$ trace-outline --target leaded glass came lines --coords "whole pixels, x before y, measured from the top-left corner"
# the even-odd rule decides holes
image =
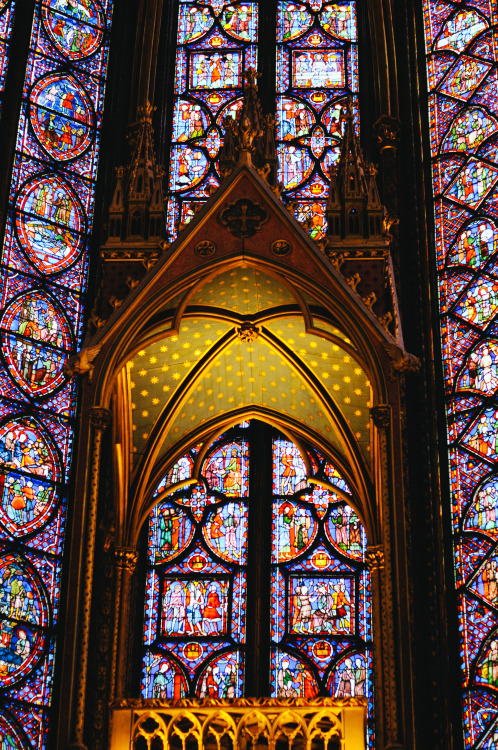
[[[112,0],[73,2],[42,0],[36,6],[16,149],[7,226],[1,258],[1,293],[0,336],[2,359],[0,366],[0,535],[2,541],[0,601],[0,686],[5,707],[0,719],[3,731],[19,747],[47,748],[65,520],[76,402],[75,383],[67,380],[63,368],[81,341],[88,259],[87,254],[92,217],[98,150],[98,133],[101,123]]]
[[[495,3],[484,0],[477,2],[435,2],[424,0],[427,57],[427,69],[436,238],[436,261],[438,276],[444,375],[447,400],[448,457],[450,473],[458,612],[461,643],[464,736],[466,748],[494,748],[498,739],[498,655],[496,629],[498,623],[497,526],[498,493],[494,476],[498,452],[498,413],[495,402],[498,385],[498,355],[497,344],[498,278],[496,270],[498,203],[498,172],[496,34],[498,15]]]

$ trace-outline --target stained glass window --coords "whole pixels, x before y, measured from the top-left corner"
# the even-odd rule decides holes
[[[498,485],[493,473],[498,456],[497,446],[498,414],[494,401],[498,387],[497,358],[498,277],[496,270],[498,203],[497,98],[495,27],[498,19],[497,4],[489,0],[471,0],[465,3],[424,0],[431,149],[435,214],[436,259],[438,278],[446,404],[449,470],[451,483],[455,581],[457,588],[461,656],[465,747],[470,748],[495,748],[498,737],[498,654],[496,632],[498,622],[497,563],[497,519]]]
[[[307,3],[297,3],[284,0],[278,2],[277,61],[277,138],[280,165],[279,178],[284,188],[282,196],[286,201],[294,201],[297,219],[309,222],[311,236],[315,239],[323,238],[326,230],[326,205],[330,175],[339,157],[345,121],[345,107],[349,98],[357,120],[358,65],[357,56],[356,11],[354,1],[331,4],[317,0]]]
[[[280,698],[313,697],[319,695],[368,698],[372,715],[371,612],[369,574],[365,562],[366,536],[356,511],[341,498],[352,492],[334,467],[313,451],[308,455],[314,470],[329,488],[309,484],[305,464],[296,444],[275,435],[265,455],[249,422],[245,423],[218,440],[208,451],[202,465],[201,482],[185,484],[192,475],[196,455],[188,452],[169,469],[155,491],[156,504],[149,520],[149,567],[147,583],[145,626],[145,655],[142,685],[143,697],[169,698],[187,695],[222,698],[244,695],[244,634],[255,625],[245,616],[252,611],[249,600],[246,607],[246,565],[251,553],[248,543],[251,525],[260,533],[263,520],[255,507],[272,509],[268,517],[272,529],[266,571],[271,580],[270,612],[261,616],[266,628],[271,619],[271,647],[268,656],[271,694]],[[267,461],[271,462],[273,482],[262,488],[257,475]],[[340,495],[329,489],[337,486]]]
[[[219,151],[224,130],[223,121],[225,117],[234,117],[241,106],[245,69],[257,65],[257,48],[258,10],[257,3],[238,0],[228,5],[220,1],[207,4],[193,0],[181,0],[178,26],[178,46],[176,58],[175,97],[169,172],[168,233],[173,240],[176,236],[178,222],[185,224],[191,220],[196,208],[207,200],[213,186],[218,186],[220,179],[215,160]]]
[[[193,454],[184,455],[171,469],[155,491],[159,501],[152,513],[149,525],[149,570],[147,582],[145,638],[146,649],[142,685],[142,696],[149,698],[171,699],[189,695],[214,698],[234,698],[243,695],[244,650],[246,627],[245,606],[246,588],[249,448],[247,441],[241,438],[226,442],[222,439],[212,446],[203,464],[204,483],[172,494],[164,501],[159,500],[171,485],[190,478],[193,465]]]
[[[51,699],[67,489],[70,468],[76,399],[75,384],[64,377],[64,366],[81,341],[88,256],[111,14],[111,0],[76,2],[40,0],[36,6],[19,124],[6,233],[1,258],[0,377],[0,537],[3,549],[0,559],[0,684],[3,705],[0,723],[16,747],[46,748]]]
[[[14,14],[15,0],[0,0],[0,106],[1,108],[2,97],[7,69],[8,61],[10,37],[11,36]]]

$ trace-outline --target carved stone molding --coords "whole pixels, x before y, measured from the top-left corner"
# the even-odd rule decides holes
[[[94,368],[93,362],[100,352],[101,346],[100,344],[99,345],[84,348],[80,351],[70,357],[64,367],[64,374],[70,378],[76,375],[83,375],[88,373],[91,382]]]
[[[220,219],[221,224],[229,230],[235,237],[249,237],[260,231],[262,227],[269,219],[269,215],[261,205],[246,198],[241,198],[228,206],[222,211]]]
[[[104,431],[111,421],[111,414],[109,410],[102,407],[92,407],[90,410],[90,423],[92,427],[99,431]]]
[[[134,573],[138,559],[138,556],[136,550],[132,548],[122,547],[116,547],[114,550],[114,558],[116,566],[117,567],[130,573]]]
[[[136,750],[140,747],[160,747],[169,750],[181,745],[185,737],[182,722],[188,722],[188,736],[200,747],[208,747],[207,738],[215,736],[219,749],[237,748],[241,750],[263,745],[273,750],[282,742],[289,747],[312,747],[318,750],[337,745],[346,750],[364,748],[366,701],[358,698],[342,699],[323,698],[313,699],[230,699],[184,699],[172,701],[150,700],[115,701],[112,705],[113,714],[111,748],[129,747]]]
[[[374,125],[374,131],[377,138],[377,142],[379,149],[381,152],[387,149],[395,150],[398,146],[401,128],[401,125],[399,119],[388,115],[381,115]]]
[[[375,425],[379,429],[385,430],[389,428],[391,421],[391,407],[388,405],[378,405],[370,408],[370,414]]]
[[[379,570],[383,570],[385,563],[384,552],[381,545],[375,545],[367,548],[365,560],[368,567],[370,571]]]

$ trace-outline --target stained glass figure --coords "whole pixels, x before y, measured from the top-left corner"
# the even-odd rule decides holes
[[[448,265],[465,265],[475,268],[481,267],[498,249],[498,233],[495,224],[487,220],[481,219],[480,220],[471,222],[462,230],[458,236],[453,250],[448,254]]]
[[[0,322],[2,350],[9,373],[25,393],[39,397],[51,392],[65,381],[63,368],[67,361],[72,345],[72,339],[69,324],[60,308],[43,293],[32,292],[17,299],[7,307]]]
[[[276,697],[281,699],[296,698],[314,698],[318,693],[318,687],[315,679],[307,664],[293,655],[279,649],[275,649],[273,653],[272,664],[272,670],[276,675]]]
[[[465,745],[468,749],[493,748],[498,737],[498,696],[494,688],[494,676],[497,588],[496,487],[491,472],[497,457],[498,414],[492,400],[498,386],[496,362],[497,344],[494,322],[498,308],[498,284],[493,272],[493,260],[497,247],[495,192],[498,175],[498,165],[493,144],[497,128],[497,82],[491,71],[497,63],[490,30],[498,22],[498,12],[495,3],[442,3],[424,0],[431,148],[433,160],[436,246],[435,260],[439,281],[443,362],[448,414],[448,437],[455,557],[455,579],[457,583],[463,695],[462,715]]]
[[[176,237],[179,223],[184,224],[191,220],[195,206],[200,205],[209,197],[211,187],[220,184],[216,161],[224,132],[223,121],[225,116],[235,116],[242,103],[243,75],[247,67],[256,67],[258,18],[258,3],[236,0],[228,5],[190,0],[181,4],[178,25],[178,44],[176,60],[175,98],[170,159],[168,218],[168,231],[171,238]]]
[[[230,652],[216,658],[206,667],[200,678],[198,692],[198,696],[202,698],[210,698],[229,699],[237,697],[240,693],[241,686],[243,682],[242,665],[239,652]]]
[[[0,682],[9,688],[9,712],[12,737],[24,737],[20,746],[46,750],[51,708],[57,620],[61,580],[63,542],[76,401],[74,384],[67,383],[63,370],[68,358],[81,344],[88,263],[87,253],[92,216],[109,40],[112,0],[37,0],[22,100],[5,235],[1,254],[0,379],[2,386],[0,436],[0,537],[2,541],[0,599]],[[0,2],[0,89],[5,71],[5,43],[15,2]]]
[[[42,15],[45,28],[52,42],[59,52],[71,60],[77,60],[91,56],[99,47],[103,39],[105,28],[105,23],[102,10],[96,0],[89,0],[89,2],[62,2],[58,0],[44,0],[42,7]]]
[[[47,597],[41,582],[33,569],[14,555],[7,554],[4,549],[0,566],[0,686],[6,687],[19,681],[41,657],[45,643],[44,629],[49,623],[49,611]]]
[[[71,76],[52,73],[41,78],[35,85],[31,93],[31,122],[38,141],[54,159],[61,161],[80,156],[91,143],[93,135],[94,114],[88,97],[82,86]]]
[[[464,528],[469,531],[477,530],[494,538],[498,538],[498,519],[497,515],[498,505],[498,482],[495,480],[490,480],[486,482],[477,490],[475,498],[466,515]]]
[[[16,228],[18,241],[28,257],[29,261],[43,273],[54,274],[64,270],[75,262],[83,249],[83,233],[85,229],[85,220],[83,208],[74,192],[67,183],[56,176],[40,175],[27,183],[21,192],[16,207]]]
[[[277,87],[277,138],[281,181],[284,187],[283,198],[296,204],[295,214],[299,220],[309,222],[311,236],[315,239],[323,238],[326,230],[326,204],[331,167],[338,160],[345,119],[344,115],[347,98],[352,96],[353,108],[357,111],[356,98],[358,89],[357,70],[357,46],[355,6],[353,2],[330,4],[320,2],[301,4],[286,0],[278,3]]]

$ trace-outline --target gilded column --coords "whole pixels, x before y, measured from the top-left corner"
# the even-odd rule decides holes
[[[111,691],[113,697],[123,697],[126,690],[128,676],[129,658],[128,651],[132,644],[132,639],[129,638],[130,608],[132,593],[133,576],[135,571],[138,557],[135,549],[128,547],[116,547],[114,552],[116,572],[116,596],[115,609],[116,613],[113,643],[112,670],[113,677]]]
[[[391,407],[385,403],[371,408],[370,413],[376,430],[375,453],[376,498],[380,519],[382,544],[369,547],[367,551],[367,564],[371,572],[372,595],[374,604],[373,619],[373,630],[376,646],[374,664],[376,691],[376,719],[379,747],[396,747],[399,739],[399,700],[397,679],[398,673],[395,654],[394,605],[392,573],[392,541],[390,505],[391,501]]]
[[[374,129],[381,158],[381,170],[380,168],[382,201],[387,210],[388,229],[397,225],[399,219],[398,196],[399,192],[398,177],[397,150],[399,141],[401,125],[399,119],[390,115],[381,115],[374,125]]]
[[[102,435],[111,420],[110,412],[106,408],[94,407],[90,409],[90,422],[92,430],[92,442],[91,469],[89,491],[89,503],[88,522],[86,538],[86,550],[83,585],[83,600],[81,624],[79,668],[75,718],[74,739],[70,746],[74,750],[86,750],[84,743],[84,731],[85,703],[87,683],[88,656],[93,577],[93,570],[97,516]]]

